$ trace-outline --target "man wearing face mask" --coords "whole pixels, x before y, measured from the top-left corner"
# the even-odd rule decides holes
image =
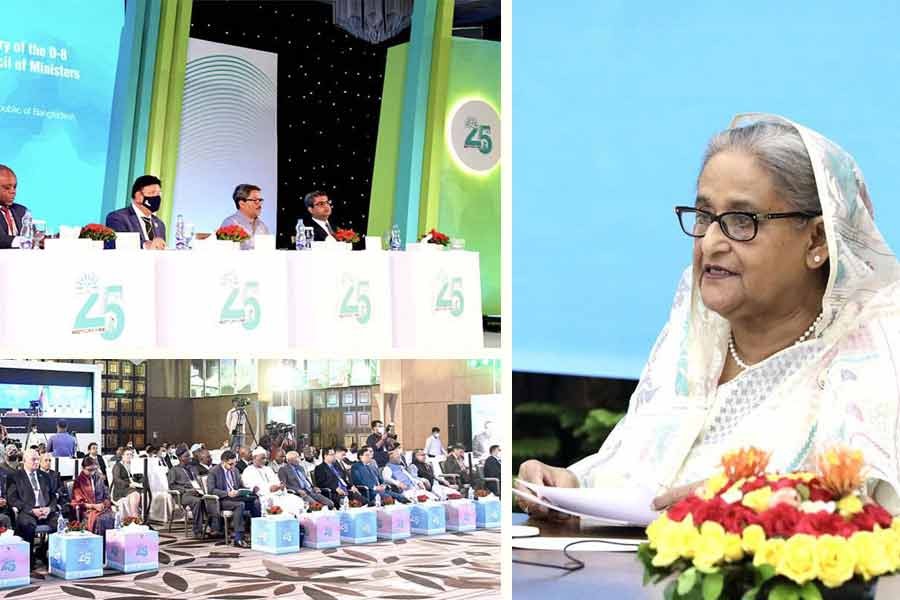
[[[380,470],[388,463],[388,451],[387,446],[389,439],[383,423],[379,420],[372,421],[372,433],[367,437],[366,445],[373,449],[373,457]]]
[[[6,478],[14,474],[16,470],[20,467],[19,456],[19,450],[14,444],[10,444],[5,447],[3,456],[0,460],[0,477]]]
[[[437,457],[442,458],[446,455],[446,451],[440,439],[440,429],[437,427],[433,427],[431,435],[425,442],[424,451],[428,457]]]
[[[132,187],[132,202],[128,207],[111,212],[106,216],[106,225],[117,232],[139,232],[143,249],[163,250],[166,248],[166,228],[164,222],[154,214],[159,210],[161,203],[161,182],[157,177],[150,175],[144,175],[137,178]],[[107,243],[107,247],[115,247],[115,242]]]

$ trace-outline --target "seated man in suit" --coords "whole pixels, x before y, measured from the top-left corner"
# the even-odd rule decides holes
[[[485,488],[492,492],[496,496],[500,497],[501,462],[500,461],[500,446],[495,444],[490,447],[489,452],[490,454],[485,461],[483,472],[484,478],[496,478],[498,482],[485,482]]]
[[[307,194],[304,198],[304,203],[306,208],[310,215],[309,219],[305,219],[307,226],[311,226],[314,230],[313,237],[313,241],[324,241],[329,238],[334,239],[334,230],[329,221],[332,211],[332,204],[325,192],[321,191],[314,191]]]
[[[160,193],[161,189],[161,182],[157,177],[150,175],[144,175],[137,178],[132,187],[132,202],[126,207],[109,213],[106,218],[106,225],[117,232],[137,232],[141,234],[141,242],[144,249],[164,250],[166,246],[166,228],[164,223],[154,214],[159,210],[161,203]],[[115,241],[107,243],[107,247],[115,247]]]
[[[22,217],[27,213],[27,208],[20,204],[15,203],[17,191],[17,178],[14,172],[7,166],[0,164],[0,249],[20,248],[22,239],[20,235]]]
[[[334,508],[334,502],[321,493],[321,488],[314,487],[308,478],[307,472],[301,464],[300,455],[295,451],[291,451],[286,454],[287,462],[278,473],[278,479],[284,484],[285,488],[297,494],[308,503],[314,501],[330,508]]]
[[[465,449],[461,446],[457,445],[452,448],[450,453],[442,466],[442,470],[445,476],[456,476],[459,478],[447,477],[451,483],[458,483],[461,492],[464,496],[468,494],[468,487],[472,486],[474,482],[469,469],[465,461]]]
[[[233,451],[227,450],[222,453],[221,462],[210,470],[207,481],[207,492],[220,498],[220,506],[223,511],[233,511],[232,524],[234,535],[234,545],[243,548],[250,548],[250,543],[243,538],[245,527],[245,519],[261,516],[261,512],[259,502],[255,492],[247,495],[240,495],[238,490],[245,489],[240,474],[236,468],[237,457]],[[220,518],[208,504],[207,509],[210,515]]]
[[[352,465],[351,472],[352,484],[358,487],[369,505],[374,505],[375,497],[380,496],[382,501],[387,495],[402,503],[410,502],[402,494],[389,490],[383,479],[379,469],[373,458],[373,451],[371,447],[365,446],[359,450],[360,461]]]
[[[190,463],[190,467],[194,470],[195,476],[200,477],[208,475],[213,466],[210,452],[205,448],[201,448],[192,452],[193,457]]]
[[[263,447],[259,446],[252,452],[253,462],[240,474],[246,486],[258,490],[261,507],[267,507],[269,504],[279,506],[285,513],[296,516],[302,512],[303,502],[297,495],[287,493],[285,484],[266,463],[267,452]]]
[[[245,446],[241,446],[238,450],[237,460],[235,466],[239,473],[243,473],[243,472],[251,463],[251,453],[250,448]]]
[[[91,442],[88,446],[88,455],[95,461],[104,480],[107,480],[107,471],[105,462],[103,458],[99,453],[99,448],[97,442]]]
[[[366,502],[356,487],[349,484],[349,478],[338,461],[336,449],[326,448],[323,452],[323,462],[316,466],[314,473],[315,480],[320,488],[329,490],[336,504],[340,504],[345,496],[362,502]]]
[[[68,493],[68,489],[63,483],[59,473],[51,468],[53,463],[53,456],[49,453],[44,453],[39,455],[39,460],[40,470],[48,475],[51,481],[51,487],[57,491],[57,503],[60,511],[67,520],[74,519],[74,512],[71,506],[71,499]]]
[[[7,476],[4,472],[0,471],[0,526],[10,530],[15,519],[15,516],[12,509],[8,502],[7,483]]]
[[[439,497],[428,490],[425,482],[416,477],[411,474],[403,463],[402,450],[398,447],[389,452],[389,460],[387,464],[382,470],[381,474],[384,481],[400,490],[402,495],[411,500],[421,495],[437,500]]]
[[[24,453],[23,468],[15,472],[10,481],[8,503],[18,511],[16,527],[16,534],[31,545],[33,553],[36,526],[41,525],[55,527],[58,518],[57,495],[50,478],[39,467],[40,459],[36,450],[29,449]],[[46,545],[40,558],[46,562]]]
[[[201,483],[194,471],[190,466],[191,455],[188,448],[182,446],[176,450],[177,464],[170,469],[167,474],[168,488],[180,492],[181,505],[186,508],[190,508],[193,515],[193,534],[198,537],[203,534],[203,516],[205,509],[202,501],[203,491]]]

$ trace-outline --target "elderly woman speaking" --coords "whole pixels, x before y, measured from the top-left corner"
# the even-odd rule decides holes
[[[895,514],[900,513],[898,462],[900,437],[900,266],[873,222],[873,211],[862,176],[852,157],[822,135],[777,116],[753,114],[736,117],[730,128],[712,138],[704,157],[694,205],[674,207],[682,231],[693,239],[693,263],[679,284],[669,319],[656,342],[625,415],[598,452],[563,470],[532,460],[522,464],[518,476],[534,483],[567,487],[639,484],[670,489],[653,502],[658,510],[692,491],[698,482],[713,474],[723,452],[751,444],[772,452],[770,466],[783,472],[809,466],[812,453],[821,446],[842,443],[862,451],[869,467],[868,494]],[[544,507],[521,504],[534,515],[546,514]]]

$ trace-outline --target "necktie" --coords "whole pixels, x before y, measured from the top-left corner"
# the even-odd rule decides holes
[[[2,206],[0,209],[4,215],[4,219],[6,223],[7,231],[9,235],[13,236],[17,235],[17,231],[14,220],[12,216],[11,212],[8,207]]]
[[[42,507],[46,504],[43,497],[43,493],[40,487],[36,471],[31,471],[31,480],[34,492],[35,500],[37,506]]]
[[[326,226],[326,229],[329,235],[333,236],[334,234],[329,222],[327,221],[325,222]]]
[[[346,492],[347,490],[346,485],[343,480],[338,468],[335,464],[332,464],[331,468],[337,478],[339,485],[340,489]]]
[[[295,467],[295,470],[302,489],[309,492],[309,484],[306,479],[305,475],[301,474],[300,469]]]
[[[144,224],[146,236],[148,241],[152,241],[154,239],[155,235],[153,228],[152,222],[151,218],[147,217],[141,217]]]
[[[228,491],[230,491],[234,489],[234,485],[232,477],[232,474],[230,470],[226,470],[226,479],[228,487]]]

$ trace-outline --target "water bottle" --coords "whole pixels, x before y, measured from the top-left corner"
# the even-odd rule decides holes
[[[300,510],[300,514],[302,515],[306,513],[308,509],[308,507],[307,503],[305,500],[301,499]]]
[[[115,515],[114,528],[117,529],[121,529],[122,525],[122,521],[121,512],[116,510]]]
[[[468,490],[468,499],[471,500],[469,501],[474,500],[474,491],[472,487],[470,486]]]
[[[19,232],[21,239],[20,245],[22,249],[28,250],[33,248],[33,236],[34,232],[33,225],[33,219],[30,212],[26,212],[22,218],[20,232]]]
[[[377,508],[381,508],[382,505],[381,500],[381,496],[376,491],[375,501],[374,501],[376,509]]]
[[[399,251],[401,248],[401,243],[400,228],[396,223],[392,228],[391,232],[390,243],[390,251]]]
[[[347,496],[344,496],[341,503],[341,508],[344,512],[345,511],[349,510],[349,500]]]
[[[57,529],[57,533],[64,533],[66,528],[66,522],[62,515],[60,514],[58,518]]]
[[[302,219],[298,219],[295,229],[295,250],[304,250],[306,246],[305,241],[305,227],[304,223]]]
[[[178,214],[176,218],[175,234],[176,246],[176,250],[183,250],[187,248],[187,245],[185,237],[185,226],[184,219],[182,214]]]
[[[314,238],[314,231],[312,227],[304,227],[305,241],[305,249],[310,250],[312,249],[312,245]]]

